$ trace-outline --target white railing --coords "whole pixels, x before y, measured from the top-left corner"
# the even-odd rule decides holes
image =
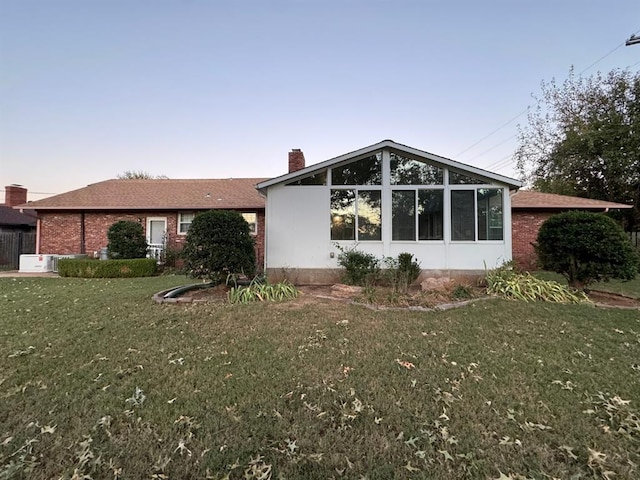
[[[150,244],[149,243],[148,248],[147,258],[154,258],[157,262],[161,262],[163,258],[164,247],[165,248],[164,244]]]

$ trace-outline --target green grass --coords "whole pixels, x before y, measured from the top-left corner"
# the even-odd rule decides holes
[[[136,279],[0,279],[0,478],[241,478],[334,479],[444,478],[593,478],[638,478],[640,459],[640,318],[637,311],[601,309],[588,305],[563,305],[485,300],[460,309],[443,312],[375,311],[342,303],[224,304],[156,305],[150,298],[154,292],[189,281],[182,276]]]

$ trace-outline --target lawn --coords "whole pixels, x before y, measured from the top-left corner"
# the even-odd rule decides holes
[[[183,276],[138,279],[94,280],[50,278],[0,280],[0,478],[308,479],[513,478],[639,478],[640,456],[640,315],[638,311],[601,309],[588,305],[564,305],[486,300],[445,312],[378,311],[326,300],[264,305],[157,305],[150,300],[153,293],[186,282]]]

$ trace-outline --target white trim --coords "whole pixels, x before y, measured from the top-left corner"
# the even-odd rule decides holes
[[[164,232],[165,236],[166,234],[168,225],[167,218],[168,217],[147,217],[146,220],[146,228],[145,235],[147,243],[152,244],[150,234],[151,234],[151,230],[150,226],[152,221],[163,221],[165,225]]]
[[[180,229],[181,225],[187,222],[182,222],[181,220],[181,216],[185,214],[191,214],[195,219],[196,212],[192,211],[179,211],[177,212],[176,225],[176,234],[180,236],[186,236],[187,232],[181,232]],[[189,222],[190,226],[191,222]],[[193,217],[192,220],[193,222]]]

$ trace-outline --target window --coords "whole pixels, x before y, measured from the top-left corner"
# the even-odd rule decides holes
[[[474,185],[485,184],[486,182],[485,180],[475,177],[467,175],[450,170],[449,173],[449,184],[462,185]]]
[[[478,240],[503,240],[503,208],[502,189],[478,189],[477,193],[478,217]]]
[[[332,185],[380,185],[382,176],[382,153],[376,154],[342,166],[335,167],[331,169],[331,177]]]
[[[504,239],[503,226],[503,189],[482,188],[475,190],[451,190],[451,237],[453,241],[472,241],[477,240],[481,241],[494,240],[500,241]]]
[[[418,232],[417,240],[443,240],[443,190],[421,189],[419,190],[392,190],[392,240],[399,241],[416,241],[416,232]]]
[[[423,162],[400,156],[394,153],[390,153],[390,164],[391,170],[390,183],[393,185],[443,185],[443,169]]]
[[[187,213],[178,213],[178,234],[186,234],[194,218],[195,215],[192,211]]]
[[[327,171],[323,171],[312,175],[289,183],[285,186],[293,186],[322,185],[326,185],[327,181]]]
[[[475,241],[475,225],[474,204],[475,190],[453,190],[451,193],[451,239],[454,241]]]
[[[250,233],[253,235],[257,235],[257,214],[254,212],[244,212],[246,213],[242,213],[242,216],[249,225],[250,229]]]
[[[381,190],[367,190],[341,189],[331,191],[331,240],[340,240],[373,241],[381,240]]]

